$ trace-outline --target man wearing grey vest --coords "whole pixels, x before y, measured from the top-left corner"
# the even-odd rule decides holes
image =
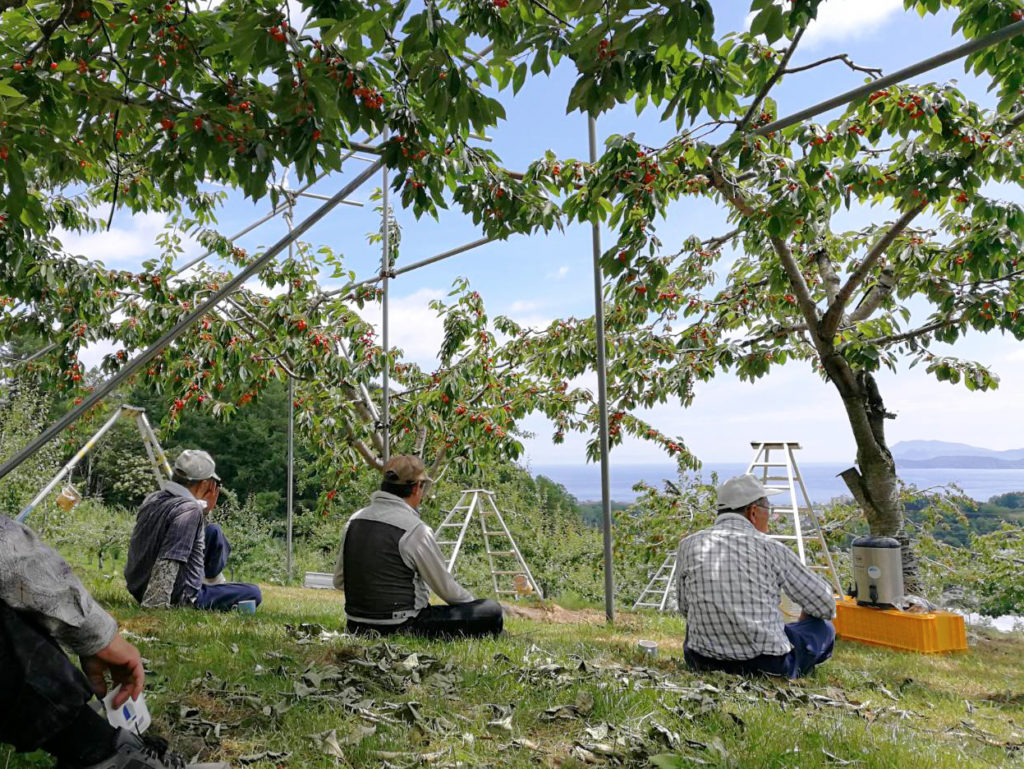
[[[345,525],[333,580],[335,588],[345,591],[348,632],[363,633],[374,631],[384,635],[398,632],[429,637],[482,636],[500,634],[503,625],[502,610],[497,601],[476,598],[459,585],[448,571],[433,532],[420,518],[418,509],[430,480],[421,459],[410,455],[395,455],[386,465],[381,489],[372,493],[369,505],[353,514]],[[446,602],[446,606],[428,604],[430,589]]]

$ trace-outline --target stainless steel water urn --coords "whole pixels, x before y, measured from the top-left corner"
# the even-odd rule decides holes
[[[863,536],[855,539],[852,544],[852,551],[855,586],[854,592],[858,605],[885,608],[897,607],[902,603],[904,591],[901,550],[899,541],[890,537]]]

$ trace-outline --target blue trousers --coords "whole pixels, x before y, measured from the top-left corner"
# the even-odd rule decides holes
[[[717,670],[740,675],[765,674],[795,679],[808,674],[817,666],[832,656],[835,638],[835,629],[830,621],[814,618],[810,618],[785,625],[784,630],[793,647],[786,655],[761,655],[745,660],[722,660],[702,655],[684,646],[684,658],[691,669],[698,671]]]
[[[217,585],[203,585],[198,593],[195,604],[196,608],[225,611],[229,610],[241,601],[254,600],[258,606],[262,601],[262,593],[257,585],[246,583],[225,583]],[[205,529],[205,551],[204,568],[206,578],[212,578],[222,573],[226,565],[231,549],[230,545],[220,526],[216,524],[208,524]]]
[[[227,563],[231,550],[231,546],[221,528],[218,524],[212,523],[205,526],[205,545],[204,568],[206,578],[211,579],[222,573]]]
[[[226,611],[232,609],[237,603],[247,600],[255,600],[257,607],[262,601],[262,595],[260,589],[257,585],[246,583],[225,583],[217,585],[203,585],[200,589],[194,606],[199,609]]]

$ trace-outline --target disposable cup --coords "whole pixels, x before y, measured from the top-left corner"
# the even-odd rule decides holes
[[[234,607],[235,610],[246,614],[256,614],[256,604],[255,600],[250,599],[248,600],[239,601]]]

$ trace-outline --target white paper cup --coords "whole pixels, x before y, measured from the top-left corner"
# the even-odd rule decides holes
[[[133,733],[140,734],[146,731],[151,723],[151,716],[146,705],[144,693],[140,693],[136,700],[129,699],[116,709],[113,705],[113,700],[122,687],[118,685],[104,697],[103,702],[108,722],[116,728],[122,728]]]

